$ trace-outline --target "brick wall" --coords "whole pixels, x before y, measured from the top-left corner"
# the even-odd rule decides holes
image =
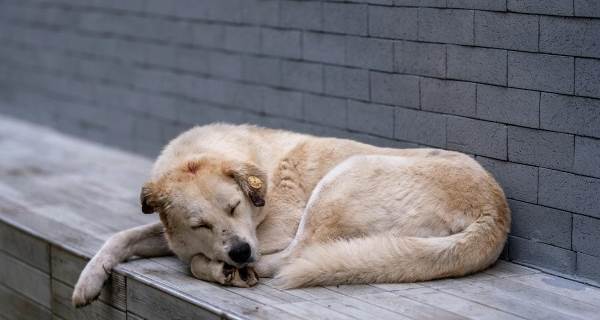
[[[189,126],[223,120],[237,123],[248,122],[312,133],[351,138],[379,145],[402,147],[433,146],[471,153],[500,180],[510,199],[514,220],[507,253],[508,259],[542,267],[586,281],[600,281],[600,103],[600,1],[590,0],[409,0],[332,1],[236,0],[104,0],[0,0],[0,112],[42,123],[76,135],[153,156],[164,143]]]

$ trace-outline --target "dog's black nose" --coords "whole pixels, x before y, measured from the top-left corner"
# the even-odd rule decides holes
[[[229,256],[234,262],[239,263],[243,263],[247,262],[251,255],[251,249],[250,245],[246,242],[240,242],[238,243],[237,243],[232,247],[228,253]]]

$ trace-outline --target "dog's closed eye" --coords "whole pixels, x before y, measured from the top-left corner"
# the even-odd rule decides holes
[[[198,222],[191,225],[191,229],[195,230],[200,229],[205,229],[212,230],[213,226],[211,224],[204,222]]]
[[[231,206],[230,209],[230,216],[233,216],[235,213],[236,208],[239,206],[240,202],[239,200],[236,204]]]

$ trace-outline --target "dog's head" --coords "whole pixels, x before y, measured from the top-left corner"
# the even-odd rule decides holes
[[[258,251],[256,235],[256,228],[262,220],[260,207],[264,206],[267,180],[264,172],[252,163],[236,161],[215,155],[205,155],[185,161],[156,180],[148,182],[143,186],[141,194],[142,212],[147,213],[159,212],[170,247],[182,260],[189,261],[193,255],[201,254],[212,260],[222,261],[238,267],[250,264],[258,259]]]

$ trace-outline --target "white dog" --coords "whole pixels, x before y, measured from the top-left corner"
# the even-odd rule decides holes
[[[143,186],[141,196],[143,213],[159,212],[161,222],[123,231],[111,237],[84,269],[73,293],[73,303],[77,306],[85,305],[97,297],[112,267],[131,256],[157,256],[175,254],[190,265],[194,277],[227,285],[246,287],[256,285],[258,277],[274,277],[281,288],[322,285],[387,282],[411,282],[466,275],[489,267],[501,253],[510,225],[510,213],[502,190],[490,174],[471,158],[461,153],[432,149],[402,149],[380,148],[348,140],[317,137],[244,125],[213,124],[189,130],[169,143],[155,163],[150,181]]]

